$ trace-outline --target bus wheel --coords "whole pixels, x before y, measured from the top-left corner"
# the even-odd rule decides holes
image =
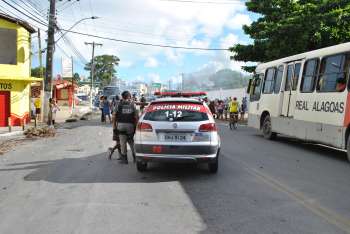
[[[271,121],[271,119],[269,115],[267,115],[264,119],[263,123],[262,128],[263,135],[265,139],[269,139],[271,140],[276,138],[277,134],[274,132],[272,132]]]
[[[350,137],[349,135],[347,142],[347,158],[350,163]]]

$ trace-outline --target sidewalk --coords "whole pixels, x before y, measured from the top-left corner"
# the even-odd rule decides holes
[[[87,106],[76,106],[73,112],[73,116],[71,113],[71,108],[67,106],[62,106],[56,115],[56,122],[59,123],[63,123],[68,119],[74,118],[77,120],[83,116],[89,113],[91,113],[90,108]],[[23,130],[22,126],[13,126],[15,127],[11,127],[11,132],[9,132],[9,128],[7,127],[0,127],[0,139],[9,137],[18,136],[23,134]],[[25,126],[25,130],[29,128],[34,127],[34,122],[33,120]],[[46,126],[46,123],[37,122],[37,126]]]

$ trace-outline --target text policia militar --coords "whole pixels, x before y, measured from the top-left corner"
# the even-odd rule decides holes
[[[301,101],[296,101],[296,109],[302,111],[312,111],[321,112],[340,113],[344,113],[344,102],[324,101],[316,101],[311,105],[309,105],[309,102],[300,100]]]
[[[197,111],[201,111],[201,106],[197,105],[193,105],[179,104],[170,104],[165,105],[157,105],[153,106],[152,111],[163,110],[184,110]]]

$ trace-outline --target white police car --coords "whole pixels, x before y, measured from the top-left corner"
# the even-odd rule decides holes
[[[207,163],[210,172],[216,173],[218,169],[218,160],[220,149],[220,139],[214,119],[207,105],[201,101],[191,98],[161,98],[151,102],[145,110],[138,123],[135,136],[135,146],[137,165],[138,171],[145,171],[149,162],[188,162]]]

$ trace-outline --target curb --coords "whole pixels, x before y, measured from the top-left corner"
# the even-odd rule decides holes
[[[13,132],[0,134],[0,139],[2,138],[6,138],[10,137],[23,135],[23,132],[25,131],[15,131]]]

